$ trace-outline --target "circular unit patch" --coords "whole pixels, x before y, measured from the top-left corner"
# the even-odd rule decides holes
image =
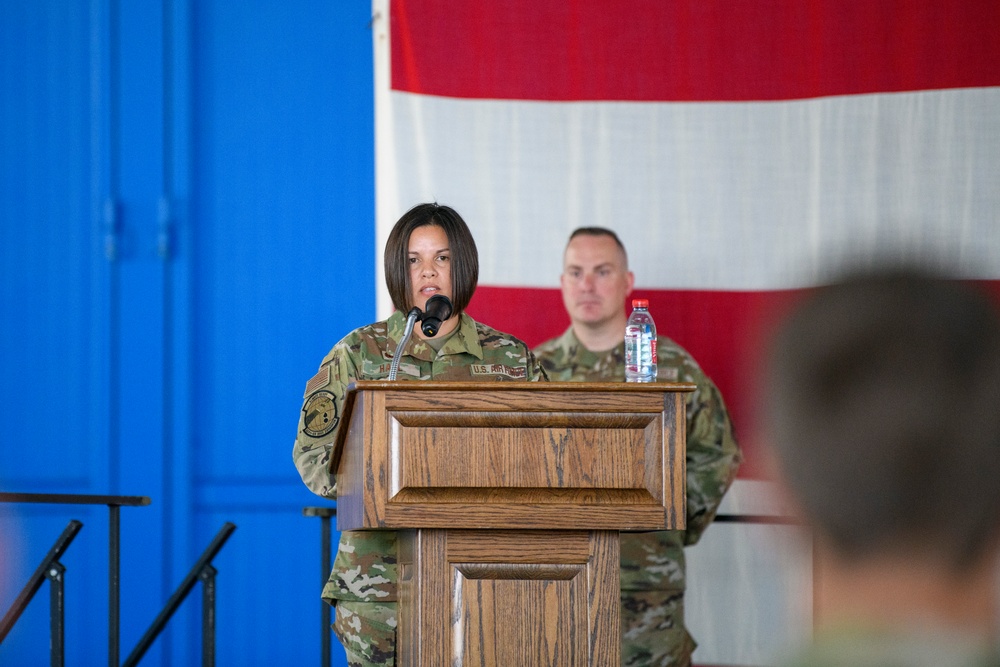
[[[304,432],[309,436],[318,438],[330,433],[339,421],[334,395],[328,391],[317,391],[308,398],[303,408],[304,416]]]

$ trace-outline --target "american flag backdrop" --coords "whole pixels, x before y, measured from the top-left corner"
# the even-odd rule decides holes
[[[380,317],[391,311],[381,272],[381,248],[394,221],[416,202],[435,201],[456,207],[472,228],[481,256],[480,286],[469,309],[473,317],[534,344],[561,333],[568,324],[558,289],[562,250],[569,232],[578,226],[610,226],[622,236],[636,280],[636,296],[647,297],[659,330],[688,348],[723,391],[748,458],[729,504],[740,511],[765,511],[771,503],[754,433],[753,361],[771,316],[800,291],[821,283],[840,265],[917,258],[1000,291],[1000,4],[994,0],[567,0],[506,0],[494,2],[443,2],[439,0],[375,0],[377,257]],[[689,621],[701,646],[695,656],[699,663],[762,664],[787,636],[808,633],[808,621],[790,601],[808,588],[808,567],[802,570],[796,545],[785,544],[769,563],[758,560],[775,536],[716,526],[690,557]]]

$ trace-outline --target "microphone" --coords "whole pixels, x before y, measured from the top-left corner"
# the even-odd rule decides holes
[[[421,318],[421,330],[425,336],[430,337],[436,336],[443,321],[447,320],[451,316],[453,308],[452,304],[449,298],[441,294],[437,294],[432,297],[426,302],[424,312]]]
[[[408,313],[403,335],[398,344],[391,363],[388,378],[391,381],[396,379],[402,351],[410,339],[414,325],[417,320],[422,320],[421,330],[427,337],[433,337],[437,334],[442,322],[451,316],[453,307],[451,302],[446,296],[438,294],[430,298],[426,304],[426,310],[422,313],[418,307],[413,307]]]

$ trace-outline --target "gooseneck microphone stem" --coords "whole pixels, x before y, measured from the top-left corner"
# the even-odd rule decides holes
[[[409,311],[403,335],[398,344],[391,363],[388,380],[392,381],[396,379],[398,368],[403,351],[412,333],[416,321],[421,316],[421,312],[419,308],[415,307]]]

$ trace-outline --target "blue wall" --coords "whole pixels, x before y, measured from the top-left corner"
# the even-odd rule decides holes
[[[303,506],[323,504],[300,483],[290,458],[303,384],[335,341],[358,324],[374,320],[374,161],[372,55],[369,3],[198,0],[155,3],[0,0],[0,491],[147,495],[151,506],[122,509],[122,659],[127,655],[199,554],[226,520],[239,526],[218,559],[218,664],[256,665],[285,659],[311,665],[319,661],[319,521],[301,516]],[[0,505],[0,612],[5,610],[70,518],[86,525],[67,553],[67,664],[107,664],[107,509],[98,508]],[[44,588],[0,649],[0,664],[40,664],[48,660],[48,594]],[[200,596],[196,590],[142,664],[197,664],[200,645]]]

